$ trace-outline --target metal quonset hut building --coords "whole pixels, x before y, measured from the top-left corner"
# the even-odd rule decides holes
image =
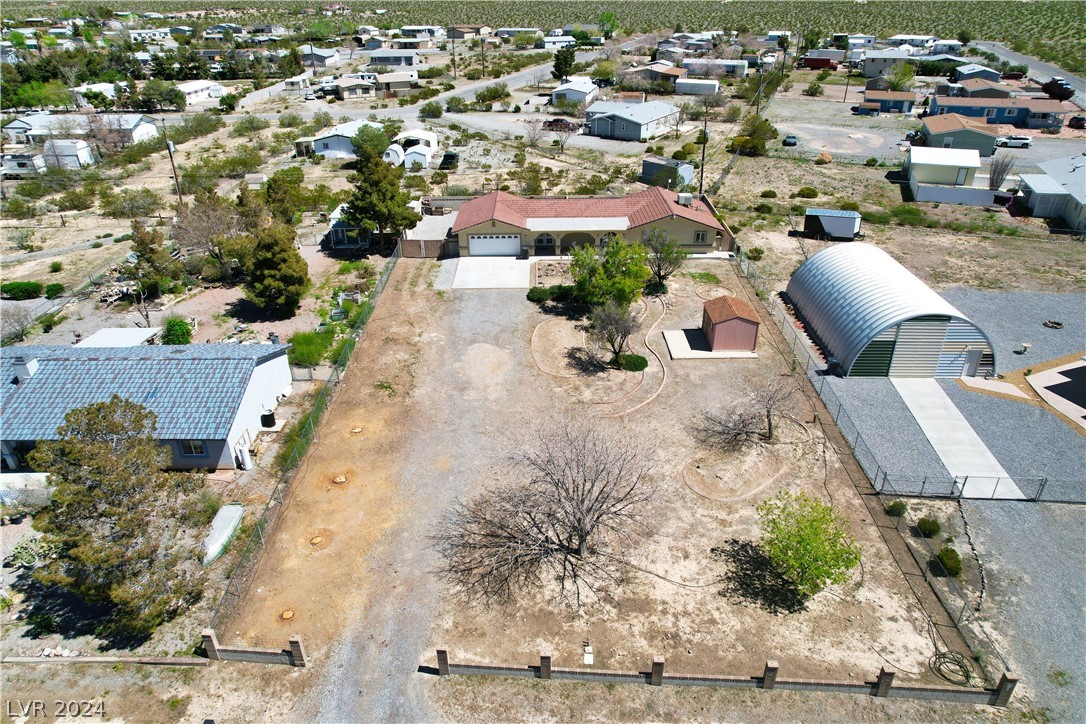
[[[888,377],[952,377],[994,374],[994,354],[992,344],[983,331],[883,250],[864,242],[825,248],[803,263],[787,285],[787,294],[812,338],[823,348],[833,371],[844,376]]]

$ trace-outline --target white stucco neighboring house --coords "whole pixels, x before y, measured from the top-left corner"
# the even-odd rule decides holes
[[[366,120],[356,120],[328,128],[313,140],[312,152],[325,158],[349,159],[357,157],[353,147],[352,139],[362,127],[367,126],[384,130],[381,124]]]

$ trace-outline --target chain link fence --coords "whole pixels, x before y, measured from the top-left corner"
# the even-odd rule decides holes
[[[887,495],[925,497],[960,498],[970,477],[939,477],[888,469],[879,459],[860,431],[859,427],[847,412],[846,405],[826,382],[827,365],[806,333],[797,327],[796,321],[786,310],[779,296],[773,293],[753,263],[740,248],[738,254],[739,267],[765,305],[791,351],[795,368],[802,368],[853,451],[854,455],[876,491]],[[1027,500],[1086,504],[1086,479],[1075,480],[1049,477],[1034,471],[1021,471],[1022,475],[1011,475],[1006,478],[985,478],[983,488],[991,490],[990,499],[1018,499],[1015,489]]]
[[[300,464],[312,440],[320,420],[345,372],[353,352],[362,335],[400,255],[398,247],[385,266],[368,298],[362,305],[358,320],[349,337],[325,384],[321,386],[309,410],[294,424],[304,426],[281,470],[280,476],[235,565],[229,576],[227,585],[211,617],[210,627],[213,628],[232,612],[247,590],[263,550],[266,538],[272,534],[281,515]]]

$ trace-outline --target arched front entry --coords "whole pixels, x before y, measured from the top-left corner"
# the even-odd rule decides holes
[[[561,241],[561,254],[569,254],[574,249],[586,245],[595,247],[596,243],[595,239],[591,234],[584,232],[572,232],[564,235]]]
[[[537,236],[534,241],[534,255],[539,256],[547,256],[557,254],[557,243],[555,237],[546,233],[544,233]]]

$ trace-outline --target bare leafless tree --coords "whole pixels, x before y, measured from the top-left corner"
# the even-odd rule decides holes
[[[780,411],[795,393],[797,388],[794,379],[790,377],[778,377],[755,388],[750,393],[727,410],[720,413],[707,412],[702,420],[695,424],[694,431],[706,444],[719,446],[724,449],[737,449],[754,442],[771,442],[774,436],[774,417],[779,416]]]
[[[611,45],[603,48],[601,52],[604,59],[612,61],[619,57],[621,54],[621,45]]]
[[[185,252],[212,256],[222,265],[226,266],[227,260],[221,252],[220,239],[235,237],[248,231],[241,214],[236,206],[212,193],[199,192],[191,203],[176,204],[176,219],[171,231],[172,240]]]
[[[528,147],[533,148],[537,147],[543,136],[544,132],[543,121],[536,119],[527,122],[524,131],[524,139]]]
[[[589,331],[593,340],[607,347],[612,353],[614,366],[620,369],[622,365],[621,358],[629,339],[638,328],[638,320],[629,308],[618,303],[613,300],[608,300],[605,304],[595,307],[592,311],[590,317]]]
[[[533,76],[533,84],[537,91],[540,89],[543,83],[549,81],[551,77],[549,70],[544,69],[536,72]]]
[[[590,597],[600,598],[609,586],[621,579],[623,554],[644,531],[639,523],[641,506],[651,497],[646,464],[634,443],[611,429],[566,419],[540,430],[537,441],[517,456],[514,471],[526,477],[458,503],[442,517],[432,539],[442,559],[438,573],[463,597],[490,603],[510,601],[519,594],[546,595],[550,580],[557,582],[557,600],[579,607]]]
[[[992,159],[989,170],[989,190],[1000,190],[1007,177],[1013,172],[1015,165],[1015,157],[1007,155],[1000,155]]]
[[[22,341],[35,323],[35,319],[31,311],[27,307],[10,305],[4,310],[0,324],[2,331],[0,335],[4,341],[9,342]]]
[[[559,154],[564,153],[564,149],[571,138],[579,133],[579,129],[575,128],[567,128],[555,132],[555,137],[558,141],[558,146]]]

